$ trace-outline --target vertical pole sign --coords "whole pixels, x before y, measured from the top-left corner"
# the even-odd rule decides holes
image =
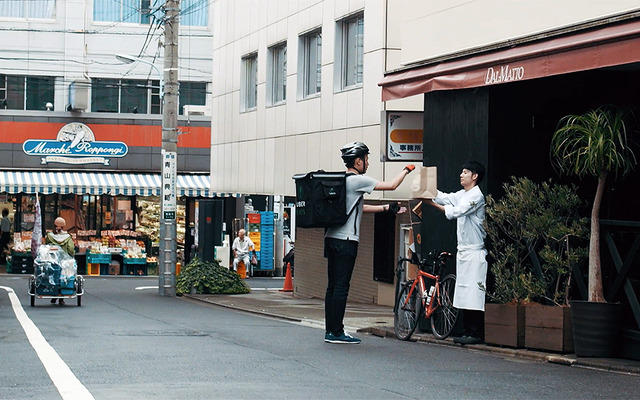
[[[163,197],[162,202],[162,214],[164,219],[169,220],[176,220],[176,211],[177,197],[176,193],[177,171],[177,153],[162,150],[162,157],[163,161],[162,170],[162,193]]]

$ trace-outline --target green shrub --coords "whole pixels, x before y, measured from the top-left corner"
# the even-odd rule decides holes
[[[527,303],[533,301],[549,301],[555,304],[567,304],[568,293],[572,267],[584,261],[587,255],[586,242],[588,236],[587,219],[578,217],[578,209],[583,203],[577,195],[575,186],[558,185],[545,182],[538,184],[526,178],[512,178],[512,182],[503,184],[505,195],[497,200],[487,195],[486,220],[489,253],[492,259],[491,272],[495,280],[494,285],[486,292],[490,300],[501,303]]]
[[[250,289],[245,282],[241,280],[238,274],[221,266],[217,259],[213,262],[205,262],[196,257],[188,264],[183,268],[177,278],[176,292],[181,294],[186,293],[190,293],[192,286],[197,294],[242,294],[249,293]]]

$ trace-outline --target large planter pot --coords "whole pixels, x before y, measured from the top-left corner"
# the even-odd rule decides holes
[[[511,304],[485,304],[485,343],[518,348],[524,347],[525,342],[525,307],[521,305]]]
[[[602,303],[583,301],[570,301],[572,313],[572,327],[573,331],[575,352],[577,356],[584,357],[611,357],[615,356],[619,335],[619,331],[622,312],[622,306],[617,303]]]
[[[571,320],[571,309],[567,307],[539,305],[526,305],[525,322],[525,347],[534,349],[538,349],[563,353],[572,353],[574,349]]]

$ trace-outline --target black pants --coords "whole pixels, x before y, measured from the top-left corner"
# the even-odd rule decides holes
[[[344,331],[344,325],[343,323],[352,274],[357,256],[358,242],[329,238],[325,238],[325,256],[328,260],[328,283],[325,298],[325,319],[326,333],[331,333],[336,336],[342,335]]]
[[[473,310],[461,309],[462,316],[463,320],[463,336],[469,336],[477,338],[483,339],[484,335],[484,312],[479,310]]]

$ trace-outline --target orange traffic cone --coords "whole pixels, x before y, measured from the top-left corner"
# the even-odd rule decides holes
[[[282,292],[293,292],[293,287],[292,276],[291,272],[290,263],[287,263],[287,268],[286,272],[284,285],[283,289],[279,290]]]

